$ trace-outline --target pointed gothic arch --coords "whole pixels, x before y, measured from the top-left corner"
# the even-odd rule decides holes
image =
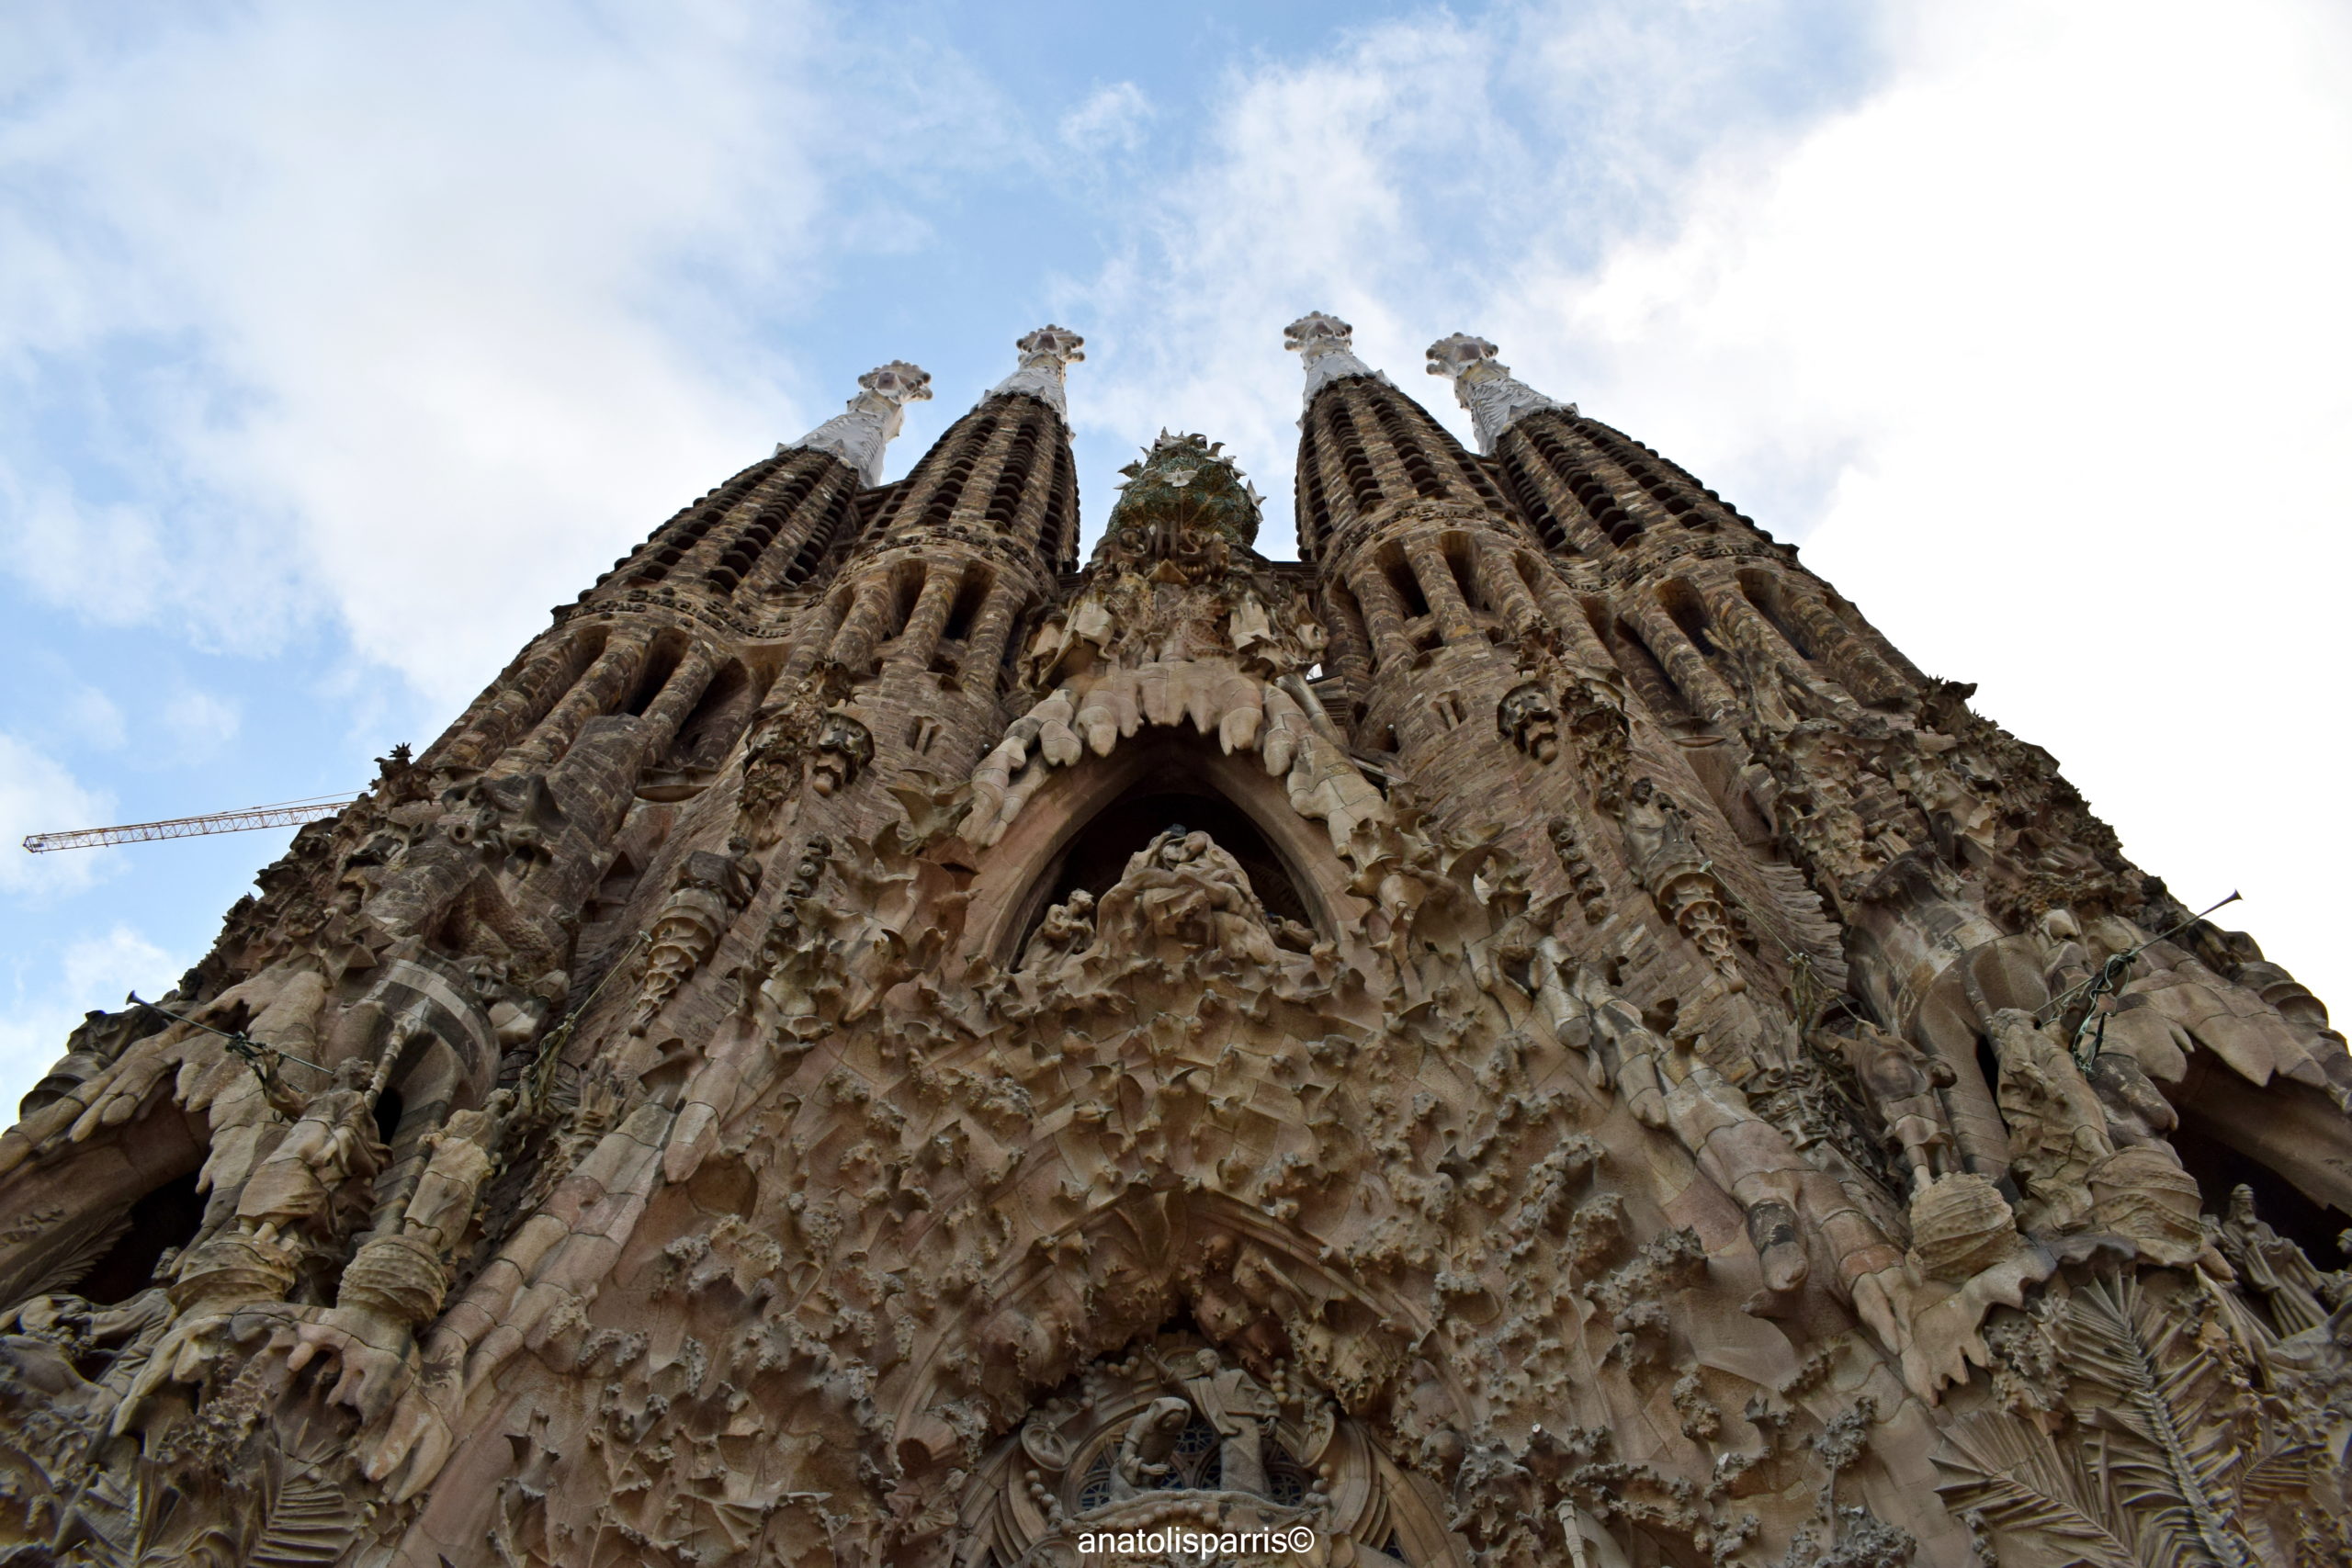
[[[967,956],[1008,968],[1018,956],[1022,941],[1059,890],[1081,836],[1124,803],[1194,798],[1234,814],[1258,834],[1269,863],[1282,873],[1306,925],[1343,945],[1354,941],[1369,906],[1348,890],[1349,868],[1332,851],[1324,826],[1295,809],[1281,782],[1268,776],[1252,755],[1222,753],[1211,737],[1157,728],[1123,743],[1108,757],[1089,756],[1075,766],[1056,770],[1005,834],[983,857],[973,887],[965,932]],[[1138,849],[1164,821],[1131,846]],[[1151,812],[1136,810],[1137,823]]]
[[[0,1243],[0,1309],[13,1307],[30,1296],[61,1288],[107,1263],[123,1263],[116,1255],[145,1217],[157,1234],[138,1238],[148,1271],[166,1247],[184,1244],[193,1233],[169,1194],[183,1183],[190,1189],[212,1134],[206,1120],[166,1101],[78,1146],[69,1156],[19,1178],[20,1216]],[[143,1289],[143,1275],[132,1287]]]

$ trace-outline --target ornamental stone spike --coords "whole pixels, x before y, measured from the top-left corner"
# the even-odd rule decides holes
[[[1019,369],[988,394],[1025,393],[1045,402],[1066,419],[1065,372],[1068,364],[1083,360],[1083,338],[1074,332],[1049,324],[1023,336],[1015,344],[1021,355]]]
[[[1375,373],[1352,353],[1352,325],[1327,313],[1315,310],[1298,319],[1284,328],[1284,347],[1302,354],[1302,365],[1306,374],[1305,399],[1309,404],[1321,389],[1338,379],[1352,376],[1370,376]]]
[[[1493,343],[1466,333],[1457,333],[1434,342],[1427,350],[1429,374],[1450,377],[1461,405],[1472,413],[1481,452],[1490,456],[1501,435],[1525,415],[1544,409],[1561,409],[1573,417],[1577,412],[1574,404],[1563,404],[1534,390],[1510,375],[1508,367],[1495,358],[1498,349]]]
[[[904,403],[932,398],[929,374],[911,363],[895,360],[867,372],[857,379],[861,391],[848,401],[844,412],[821,424],[798,440],[778,445],[777,454],[795,449],[815,449],[833,454],[858,471],[865,485],[878,484],[888,443],[901,432]]]

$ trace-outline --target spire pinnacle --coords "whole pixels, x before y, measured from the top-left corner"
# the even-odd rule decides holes
[[[1083,338],[1074,332],[1049,324],[1021,337],[1015,345],[1022,355],[1017,371],[991,390],[990,396],[1017,392],[1035,397],[1067,418],[1064,373],[1069,364],[1083,360]]]
[[[1284,328],[1284,348],[1300,353],[1306,376],[1305,398],[1309,403],[1323,387],[1340,378],[1375,374],[1352,353],[1352,325],[1327,313],[1315,310],[1298,319]]]
[[[1529,413],[1544,409],[1564,409],[1570,416],[1577,412],[1574,405],[1561,403],[1540,393],[1511,376],[1508,367],[1494,358],[1498,351],[1496,344],[1466,333],[1456,333],[1435,342],[1427,349],[1429,373],[1452,378],[1458,400],[1473,415],[1481,452],[1490,456],[1503,433]]]
[[[906,361],[894,361],[866,372],[857,379],[860,391],[847,402],[845,412],[823,423],[799,440],[778,445],[777,453],[797,449],[813,449],[831,453],[857,470],[865,485],[878,484],[888,444],[902,428],[904,403],[932,398],[929,373]]]

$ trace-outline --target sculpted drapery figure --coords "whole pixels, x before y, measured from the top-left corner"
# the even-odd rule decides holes
[[[1957,1081],[1953,1069],[1884,1031],[1864,1023],[1844,1042],[1843,1051],[1878,1118],[1885,1137],[1905,1160],[1914,1190],[1924,1188],[1937,1177],[1960,1169],[1950,1117],[1939,1091]]]
[[[2092,1168],[2115,1151],[2099,1099],[2064,1045],[2029,1014],[2011,1008],[1996,1012],[1989,1021],[1993,1048],[1999,1063],[1998,1100],[2009,1132],[2012,1172],[2025,1189],[2028,1201],[2018,1218],[2026,1229],[2064,1229],[2082,1221],[2089,1213],[2091,1199],[2088,1178]]]
[[[374,1063],[354,1058],[337,1065],[329,1086],[314,1096],[245,1184],[237,1204],[238,1224],[262,1244],[319,1233],[333,1224],[334,1200],[348,1181],[372,1178],[382,1163],[385,1152],[373,1122],[374,1101],[382,1086]]]
[[[1205,833],[1177,828],[1169,828],[1130,858],[1122,879],[1098,900],[1095,925],[1097,943],[1114,953],[1150,955],[1180,949],[1207,949],[1233,960],[1272,966],[1276,961],[1274,944],[1262,910],[1239,863]]]
[[[1187,1396],[1220,1438],[1220,1483],[1225,1489],[1262,1495],[1268,1490],[1263,1453],[1264,1426],[1280,1413],[1271,1394],[1244,1368],[1225,1365],[1215,1349],[1198,1351],[1193,1374],[1183,1381]]]
[[[2328,1298],[2337,1292],[2337,1283],[2313,1266],[2296,1244],[2281,1236],[2258,1216],[2252,1189],[2242,1183],[2233,1190],[2221,1227],[2220,1247],[2246,1286],[2265,1298],[2281,1336],[2291,1336],[2324,1326],[2329,1319]]]
[[[514,1100],[512,1091],[499,1090],[481,1108],[455,1111],[441,1128],[424,1138],[424,1146],[429,1151],[425,1168],[401,1218],[403,1231],[437,1253],[447,1256],[468,1230],[481,1188],[495,1169],[500,1138]]]

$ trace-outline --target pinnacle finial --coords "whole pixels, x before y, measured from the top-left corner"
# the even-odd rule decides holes
[[[865,372],[858,379],[859,392],[848,400],[845,410],[797,441],[780,444],[776,450],[810,449],[831,452],[857,470],[865,485],[878,483],[888,443],[901,431],[905,403],[932,398],[929,374],[909,361],[896,360]]]
[[[1069,330],[1049,324],[1022,336],[1015,344],[1021,355],[1018,370],[991,390],[990,396],[1020,391],[1039,399],[1066,418],[1065,373],[1067,365],[1084,360],[1082,336]]]
[[[1300,353],[1306,376],[1305,397],[1309,403],[1322,388],[1341,378],[1374,374],[1352,351],[1352,327],[1347,322],[1325,312],[1314,311],[1303,316],[1284,328],[1284,348]]]
[[[1460,403],[1472,413],[1482,453],[1491,454],[1503,433],[1526,415],[1545,409],[1561,409],[1572,417],[1577,412],[1574,404],[1563,404],[1540,393],[1511,376],[1508,367],[1496,358],[1498,349],[1492,342],[1466,333],[1456,333],[1431,344],[1427,350],[1429,373],[1452,378]]]
[[[1427,350],[1428,373],[1457,379],[1473,366],[1494,362],[1499,348],[1490,341],[1467,333],[1458,333],[1433,342]],[[1507,370],[1506,367],[1496,364],[1497,370]]]

